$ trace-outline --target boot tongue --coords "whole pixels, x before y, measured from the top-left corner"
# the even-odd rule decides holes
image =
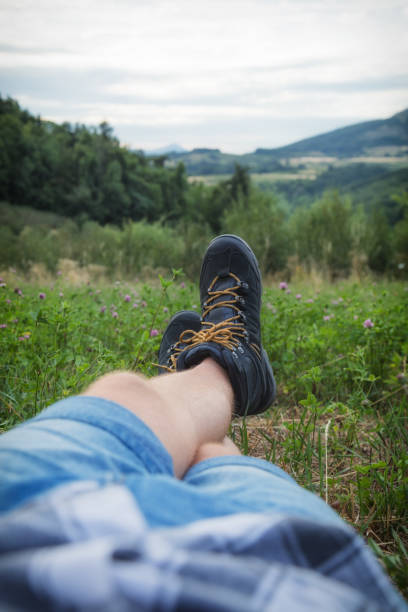
[[[214,307],[205,317],[204,321],[214,323],[214,324],[219,323],[229,318],[237,315],[237,311],[233,308],[226,306]],[[237,282],[235,279],[229,276],[225,276],[218,279],[210,291],[222,291],[236,286]],[[221,302],[230,302],[236,306],[236,301],[233,295],[224,294],[214,299],[207,298],[207,302],[211,307]]]

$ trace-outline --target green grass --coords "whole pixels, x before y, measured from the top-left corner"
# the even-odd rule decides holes
[[[324,498],[366,538],[401,591],[408,595],[408,370],[408,289],[404,284],[393,283],[356,285],[349,282],[333,286],[325,286],[318,294],[309,287],[291,287],[291,294],[274,287],[265,289],[263,307],[263,340],[274,367],[279,389],[275,404],[264,416],[233,421],[231,434],[243,451],[278,463],[300,483]],[[20,294],[14,284],[0,289],[0,431],[4,431],[61,398],[79,392],[98,376],[114,369],[136,369],[150,377],[156,373],[155,362],[161,336],[171,315],[179,309],[199,308],[198,291],[193,285],[183,286],[179,279],[148,284],[117,283],[99,286],[92,284],[77,288],[65,285],[63,277],[56,277],[51,285],[19,284]],[[363,327],[368,318],[374,327]]]

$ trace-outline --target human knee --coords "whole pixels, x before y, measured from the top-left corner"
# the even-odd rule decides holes
[[[119,395],[122,396],[125,394],[133,395],[145,387],[147,382],[146,378],[142,375],[127,371],[115,371],[117,372],[108,373],[92,383],[85,391],[82,395],[94,395],[115,401],[115,397]]]

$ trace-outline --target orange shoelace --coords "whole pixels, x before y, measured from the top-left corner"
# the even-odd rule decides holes
[[[190,330],[185,330],[180,336],[178,342],[175,343],[170,359],[171,366],[159,366],[171,372],[175,372],[177,361],[181,353],[188,349],[195,347],[203,343],[213,342],[221,345],[231,350],[233,350],[241,344],[241,339],[246,339],[248,335],[242,322],[242,313],[240,309],[237,305],[242,299],[237,292],[242,286],[240,279],[234,273],[228,274],[238,283],[234,286],[220,290],[213,290],[214,286],[219,279],[218,275],[213,279],[208,290],[208,297],[203,306],[202,325],[206,327],[197,332]],[[216,324],[205,321],[206,317],[214,308],[225,307],[235,310],[237,314],[230,317]],[[260,348],[255,344],[251,343],[251,345],[260,358]],[[217,301],[220,298],[233,298]]]

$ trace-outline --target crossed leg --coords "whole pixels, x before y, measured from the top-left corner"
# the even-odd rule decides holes
[[[204,459],[216,456],[240,454],[239,450],[226,436],[231,419],[233,404],[233,392],[228,378],[223,368],[211,359],[206,359],[197,366],[191,369],[148,379],[141,375],[128,372],[119,372],[106,375],[90,385],[83,395],[103,398],[120,404],[138,416],[158,437],[172,457],[176,476],[181,478],[190,466]]]

